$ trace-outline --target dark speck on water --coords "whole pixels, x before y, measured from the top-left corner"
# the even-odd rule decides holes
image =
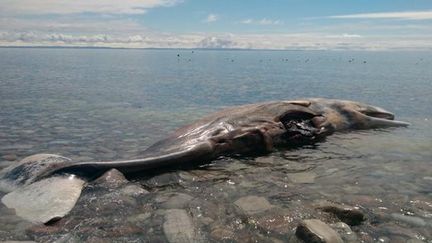
[[[407,128],[381,129],[334,134],[318,144],[277,151],[257,157],[223,158],[204,166],[166,171],[149,171],[109,187],[103,183],[89,182],[74,209],[64,218],[49,225],[32,225],[17,217],[13,211],[0,204],[0,241],[9,240],[48,242],[62,241],[125,242],[129,241],[158,242],[207,242],[230,241],[284,242],[295,238],[295,228],[301,224],[308,226],[305,230],[318,229],[316,233],[350,242],[376,242],[382,240],[389,242],[430,242],[432,238],[432,109],[432,52],[277,51],[234,51],[128,50],[102,49],[0,48],[0,168],[33,154],[42,153],[60,154],[76,161],[130,159],[139,157],[143,150],[178,127],[189,123],[211,112],[228,106],[272,100],[297,99],[303,97],[319,97],[355,100],[383,107],[396,114],[396,118],[413,124]],[[343,223],[353,221],[345,207],[358,209],[365,218],[354,226]],[[315,205],[323,201],[336,205],[344,220],[337,214],[317,209]],[[285,60],[276,63],[269,60]]]

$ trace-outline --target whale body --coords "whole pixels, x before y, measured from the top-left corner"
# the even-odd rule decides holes
[[[408,123],[394,120],[394,114],[379,107],[353,101],[316,98],[297,100],[275,101],[231,107],[211,114],[189,125],[180,128],[167,137],[144,150],[138,159],[115,161],[98,161],[78,162],[56,155],[37,155],[29,157],[0,171],[0,190],[9,191],[14,195],[19,191],[19,195],[25,194],[28,187],[28,200],[33,200],[35,183],[42,187],[51,187],[47,184],[54,183],[46,179],[64,176],[77,182],[73,184],[75,189],[73,198],[67,195],[57,195],[61,198],[66,198],[69,204],[75,203],[84,184],[79,177],[90,179],[110,169],[116,169],[124,173],[137,173],[154,168],[192,163],[204,163],[222,156],[268,153],[278,148],[290,147],[319,141],[335,132],[362,129],[408,126]],[[1,200],[9,207],[14,207],[14,199],[8,194]],[[42,222],[47,219],[37,219]],[[51,192],[48,197],[53,197]]]

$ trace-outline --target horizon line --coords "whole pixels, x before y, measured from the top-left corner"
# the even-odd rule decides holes
[[[63,46],[51,45],[47,46],[41,45],[0,45],[0,47],[5,49],[10,48],[19,48],[24,49],[28,48],[43,49],[105,49],[128,50],[189,50],[212,51],[369,51],[373,52],[382,51],[432,51],[432,48],[410,48],[406,47],[394,48],[383,49],[351,48],[330,48],[324,49],[302,48],[292,49],[258,48],[207,48],[193,47],[189,48],[185,47],[120,47],[98,46]]]

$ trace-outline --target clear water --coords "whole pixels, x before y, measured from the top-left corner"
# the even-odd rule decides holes
[[[257,158],[221,159],[204,168],[153,173],[133,182],[150,190],[148,194],[115,200],[107,195],[104,189],[92,184],[83,192],[82,198],[70,215],[53,226],[32,226],[14,217],[13,213],[0,206],[0,240],[72,241],[95,241],[109,238],[116,241],[167,241],[163,226],[168,210],[164,203],[173,195],[186,195],[194,199],[172,207],[184,209],[190,217],[195,232],[202,241],[270,241],[285,240],[300,219],[319,217],[311,205],[319,199],[360,207],[369,217],[363,225],[352,227],[359,241],[404,242],[408,240],[432,241],[432,52],[344,52],[293,51],[116,50],[100,49],[24,49],[2,48],[0,54],[0,168],[13,163],[7,160],[17,160],[36,153],[56,153],[78,160],[108,160],[136,158],[142,150],[177,128],[220,108],[234,105],[271,100],[294,99],[304,97],[320,97],[356,100],[380,106],[395,113],[398,119],[412,123],[411,127],[336,134],[316,146],[277,152]],[[260,216],[245,215],[238,211],[233,202],[244,196],[257,196],[267,199],[277,210],[273,210],[275,218],[282,215],[293,219],[278,226],[259,225]],[[277,227],[287,228],[285,233],[278,232]]]

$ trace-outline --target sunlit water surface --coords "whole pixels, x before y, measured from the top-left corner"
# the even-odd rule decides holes
[[[179,126],[187,124],[211,112],[228,106],[272,100],[295,99],[303,97],[321,97],[356,100],[383,107],[395,113],[398,119],[412,123],[410,127],[334,134],[319,144],[275,152],[258,158],[225,158],[203,167],[153,172],[135,180],[133,184],[144,188],[151,193],[125,196],[92,183],[85,189],[79,202],[70,215],[51,226],[32,226],[16,217],[10,210],[0,205],[0,240],[73,241],[141,241],[162,242],[169,239],[163,227],[169,213],[185,212],[192,225],[196,239],[202,241],[244,241],[275,242],[288,239],[300,219],[319,218],[321,214],[311,205],[319,199],[360,207],[369,219],[361,225],[352,227],[358,241],[405,242],[432,241],[432,52],[329,52],[307,51],[222,51],[70,49],[6,49],[0,50],[0,166],[4,167],[27,156],[38,153],[60,154],[78,161],[128,159],[137,157],[141,151]],[[255,196],[266,199],[274,208],[264,214],[248,215],[238,210],[235,201],[247,196]]]

